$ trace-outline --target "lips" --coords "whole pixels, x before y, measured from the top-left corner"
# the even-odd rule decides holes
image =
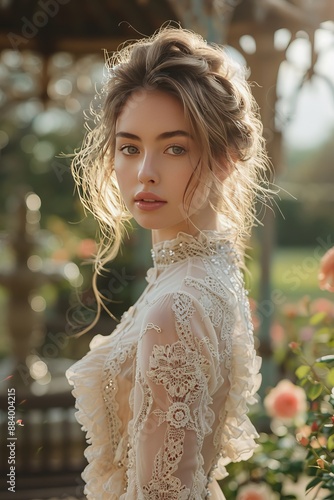
[[[167,203],[166,201],[162,199],[158,196],[153,193],[147,192],[140,192],[135,196],[135,200],[134,200],[136,205],[139,210],[148,211],[153,211],[162,207]]]
[[[161,202],[166,203],[166,201],[162,199],[158,196],[153,193],[147,192],[139,192],[135,197],[135,202],[143,201],[146,202]]]
[[[157,201],[158,201],[160,200],[150,199],[139,199],[135,201],[141,201],[153,203]]]

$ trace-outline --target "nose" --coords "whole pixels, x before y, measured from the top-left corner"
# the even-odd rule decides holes
[[[152,155],[146,154],[143,159],[139,166],[138,175],[138,179],[141,184],[155,184],[159,182],[159,175],[155,167],[156,163]]]

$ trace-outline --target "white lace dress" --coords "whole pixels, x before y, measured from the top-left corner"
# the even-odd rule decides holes
[[[109,336],[98,335],[92,340],[88,354],[69,369],[66,374],[76,399],[77,419],[86,433],[88,445],[85,455],[89,463],[82,475],[86,483],[85,494],[89,500],[130,500],[139,499],[162,500],[210,499],[221,500],[224,496],[216,480],[226,475],[225,465],[232,461],[246,460],[253,454],[257,433],[247,416],[247,405],[252,403],[260,382],[260,360],[255,354],[248,302],[232,246],[220,233],[205,231],[196,237],[180,232],[176,239],[156,244],[153,250],[154,267],[148,272],[146,289],[133,307],[126,312],[115,331]]]

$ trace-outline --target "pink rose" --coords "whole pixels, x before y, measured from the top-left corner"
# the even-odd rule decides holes
[[[250,483],[246,485],[239,488],[237,495],[236,500],[278,500],[279,498],[277,494],[265,483]]]
[[[322,258],[320,262],[320,268],[318,277],[320,289],[327,290],[333,292],[334,292],[334,247],[329,249]]]
[[[325,298],[318,298],[313,301],[310,306],[311,312],[314,313],[322,312],[326,313],[331,316],[334,316],[334,306],[333,302]]]
[[[303,389],[293,384],[290,380],[284,379],[279,382],[276,387],[271,390],[264,400],[264,405],[269,416],[285,421],[289,421],[304,414],[307,408],[307,402],[305,393]]]
[[[326,448],[327,444],[327,438],[323,435],[321,436],[312,436],[311,441],[310,439],[310,444],[312,448],[317,449]]]
[[[296,434],[296,438],[300,445],[301,444],[303,446],[308,446],[309,442],[310,442],[310,438],[312,431],[311,427],[308,425],[304,425],[298,429]]]

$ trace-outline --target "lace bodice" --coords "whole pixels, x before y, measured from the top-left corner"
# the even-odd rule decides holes
[[[235,252],[228,240],[218,233],[206,230],[196,237],[180,232],[177,238],[154,246],[152,253],[154,265],[147,274],[148,285],[136,304],[125,313],[116,329],[111,335],[94,337],[87,355],[67,371],[68,380],[72,385],[78,411],[76,415],[87,435],[88,447],[85,452],[88,464],[83,474],[86,485],[85,492],[89,500],[129,500],[140,499],[161,500],[204,499],[210,497],[217,500],[225,498],[215,480],[226,476],[225,465],[232,461],[246,460],[252,455],[257,434],[247,416],[247,405],[252,403],[260,381],[259,370],[260,362],[254,351],[252,330],[247,299]]]

